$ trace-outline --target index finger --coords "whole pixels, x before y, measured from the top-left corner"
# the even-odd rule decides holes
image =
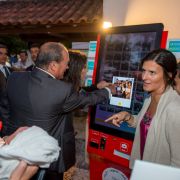
[[[114,116],[109,117],[108,119],[104,120],[104,122],[108,122],[113,120],[114,118]]]

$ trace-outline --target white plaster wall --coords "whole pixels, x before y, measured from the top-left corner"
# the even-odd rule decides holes
[[[168,38],[180,38],[180,0],[104,0],[103,15],[103,19],[106,20],[111,21],[114,27],[115,26],[130,25],[141,24],[156,23],[160,22],[164,24],[164,30],[168,30]]]
[[[112,22],[112,25],[115,26],[123,26],[125,22],[126,18],[127,8],[128,8],[129,0],[104,0],[103,3],[103,19],[104,21],[108,21]]]

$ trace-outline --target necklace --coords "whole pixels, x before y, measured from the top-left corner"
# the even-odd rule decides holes
[[[150,123],[152,119],[151,115],[149,114],[151,113],[146,112],[144,115],[143,120],[145,124],[150,124]]]

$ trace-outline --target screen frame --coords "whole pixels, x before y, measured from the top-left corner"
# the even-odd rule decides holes
[[[154,49],[160,48],[163,30],[164,27],[162,23],[156,23],[152,24],[146,24],[129,26],[125,26],[113,27],[105,30],[101,32],[98,38],[99,42],[96,43],[98,44],[97,48],[100,48],[96,50],[96,57],[95,61],[96,66],[93,77],[94,78],[93,81],[96,85],[98,82],[98,78],[100,74],[98,73],[101,73],[97,70],[100,69],[101,61],[101,57],[104,49],[105,41],[105,36],[108,34],[120,34],[135,33],[156,32],[156,37],[154,47]],[[120,137],[125,139],[132,140],[134,139],[134,134],[132,133],[127,132],[115,129],[101,125],[95,123],[95,120],[96,106],[91,107],[89,112],[90,124],[90,129],[96,130],[108,134]]]

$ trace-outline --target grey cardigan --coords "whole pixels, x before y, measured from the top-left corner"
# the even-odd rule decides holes
[[[161,164],[173,166],[180,167],[180,96],[170,87],[168,87],[164,94],[161,97],[157,107],[157,110],[152,120],[151,125],[149,129],[144,149],[143,160]],[[136,159],[140,159],[140,123],[151,102],[151,98],[146,99],[142,108],[140,112],[136,118],[135,117],[137,126],[130,160],[130,168],[132,168]]]

